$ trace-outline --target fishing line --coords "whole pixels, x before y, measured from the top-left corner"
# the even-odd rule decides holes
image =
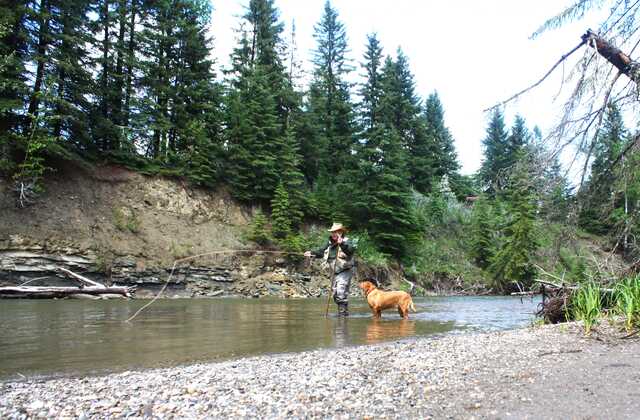
[[[178,264],[198,258],[211,255],[230,253],[239,253],[248,252],[256,254],[263,253],[272,254],[295,255],[300,255],[304,256],[304,253],[298,252],[273,251],[250,249],[235,249],[231,250],[222,250],[205,253],[179,259],[174,261],[170,274],[160,291],[156,294],[154,298],[135,312],[131,317],[124,321],[128,323],[132,321],[136,316],[149,306],[154,303],[167,288]]]

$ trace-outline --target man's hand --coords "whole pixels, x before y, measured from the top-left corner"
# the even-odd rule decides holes
[[[304,256],[307,257],[311,257],[312,253],[311,255],[311,251],[306,251],[305,253],[304,251]]]

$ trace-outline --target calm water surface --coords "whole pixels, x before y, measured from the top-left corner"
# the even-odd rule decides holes
[[[217,360],[268,353],[291,352],[321,348],[331,348],[393,340],[409,337],[519,328],[531,323],[539,299],[500,297],[435,297],[414,299],[418,311],[407,321],[401,320],[396,312],[385,312],[381,321],[373,321],[365,301],[351,300],[351,318],[324,317],[326,299],[293,300],[273,299],[181,299],[156,301],[130,323],[123,322],[147,301],[0,300],[0,379],[16,379],[25,376],[47,376],[89,374]],[[332,302],[331,311],[336,311]]]

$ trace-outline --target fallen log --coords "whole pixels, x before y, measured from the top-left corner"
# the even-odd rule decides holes
[[[513,292],[509,294],[512,296],[533,296],[539,294],[540,294],[540,292],[534,291],[524,291],[522,292]]]
[[[114,294],[127,297],[131,297],[136,288],[123,286],[112,286],[108,287],[104,286],[79,287],[31,286],[9,286],[7,287],[0,287],[0,298],[63,298],[71,295],[78,294],[99,295]]]
[[[57,268],[68,277],[72,278],[80,282],[79,287],[67,286],[24,286],[26,285],[14,286],[0,287],[0,298],[62,298],[69,297],[73,295],[90,295],[94,296],[99,295],[116,295],[130,298],[135,291],[135,287],[121,286],[107,286],[89,279],[62,267]]]
[[[580,289],[580,287],[578,286],[573,286],[561,284],[557,284],[543,280],[537,279],[535,279],[532,281],[543,285],[549,287],[557,289],[562,289],[574,291]],[[614,293],[614,289],[609,288],[599,287],[599,291],[606,293]]]

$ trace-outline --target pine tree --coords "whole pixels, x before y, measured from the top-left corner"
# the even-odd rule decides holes
[[[483,188],[490,194],[494,194],[501,189],[504,183],[505,153],[507,146],[507,141],[508,135],[505,128],[503,113],[499,110],[495,110],[491,116],[485,138],[482,142],[484,147],[484,158],[480,170],[480,177],[484,186]]]
[[[640,151],[636,150],[631,150],[622,157],[619,164],[614,169],[614,176],[616,180],[614,187],[616,191],[616,200],[617,206],[610,216],[613,227],[611,237],[619,246],[627,260],[632,262],[640,260],[640,250],[635,239],[640,235]]]
[[[383,135],[383,127],[379,119],[380,103],[383,94],[382,79],[382,49],[375,33],[367,36],[367,48],[361,66],[365,73],[365,80],[360,86],[359,92],[361,99],[357,106],[358,122],[360,130],[356,147],[357,155],[356,163],[344,169],[344,181],[339,184],[343,194],[348,194],[353,197],[344,204],[347,219],[351,221],[352,226],[364,228],[371,215],[371,199],[376,186],[377,167],[382,157],[380,148]]]
[[[283,27],[278,18],[278,12],[271,0],[251,0],[244,16],[240,32],[241,36],[239,44],[232,53],[232,66],[228,73],[229,91],[227,95],[226,140],[228,147],[228,161],[226,172],[236,197],[247,201],[258,200],[265,204],[270,202],[279,182],[284,182],[284,188],[293,195],[295,214],[293,220],[298,224],[302,205],[300,197],[301,181],[297,174],[300,160],[295,138],[295,131],[292,116],[298,112],[299,97],[295,94],[281,58],[281,52],[284,47],[281,37]]]
[[[493,278],[493,288],[503,293],[529,287],[537,270],[532,262],[539,244],[536,222],[537,204],[538,200],[532,180],[530,176],[533,160],[530,155],[525,155],[516,165],[509,179],[509,185],[506,194],[509,216],[506,224],[502,230],[503,239],[499,249],[491,260],[488,268]]]
[[[262,211],[258,209],[255,214],[251,222],[250,227],[248,234],[248,239],[253,241],[263,246],[268,244],[271,240],[270,235],[267,228],[267,219]]]
[[[415,84],[414,77],[410,70],[408,59],[400,47],[396,52],[396,60],[392,62],[390,60],[385,62],[385,66],[383,70],[385,81],[387,100],[393,104],[391,105],[392,111],[389,115],[391,118],[390,122],[395,128],[401,136],[405,148],[410,149],[414,139],[417,121],[421,108],[421,100],[415,92]]]
[[[272,233],[275,238],[282,239],[291,233],[290,207],[289,196],[282,182],[280,182],[275,191],[271,204],[272,212],[271,216],[272,220]]]
[[[588,231],[598,234],[606,234],[611,227],[611,223],[608,219],[608,215],[614,210],[615,204],[611,199],[613,195],[613,187],[616,181],[615,173],[611,165],[619,155],[627,137],[627,132],[619,109],[614,105],[610,105],[607,110],[601,131],[594,152],[594,159],[591,165],[591,172],[589,180],[582,194],[583,203],[579,216],[579,225]]]
[[[562,173],[562,168],[557,156],[545,172],[544,177],[544,186],[541,196],[541,205],[540,212],[543,217],[552,222],[556,222],[561,223],[566,221],[569,214],[569,208],[571,193],[572,189],[567,179]]]
[[[524,118],[519,115],[516,115],[514,124],[507,139],[507,143],[503,152],[504,156],[502,160],[502,169],[508,170],[512,168],[521,157],[524,152],[524,148],[530,143],[531,135],[528,130]]]
[[[293,129],[289,128],[285,134],[279,155],[280,177],[280,181],[288,196],[289,200],[288,217],[292,228],[296,228],[301,225],[304,215],[304,210],[306,206],[305,189],[305,184],[304,177],[300,169],[300,161],[297,141],[294,135]]]
[[[379,107],[380,100],[382,93],[381,79],[382,55],[382,48],[376,34],[374,33],[367,36],[367,44],[364,56],[364,62],[360,64],[364,72],[365,81],[361,85],[359,92],[361,100],[358,106],[360,129],[365,133],[369,130],[373,129],[378,119],[376,113]]]
[[[433,92],[427,99],[425,106],[424,115],[427,133],[426,138],[422,147],[423,165],[422,171],[425,171],[425,167],[429,167],[428,172],[422,175],[422,182],[434,183],[446,175],[452,182],[455,189],[457,182],[459,165],[457,161],[457,156],[452,136],[444,121],[444,110],[439,98],[437,92]],[[430,187],[428,183],[420,186],[425,190],[422,192],[428,192]],[[430,175],[431,179],[427,179]],[[420,191],[419,187],[415,187]]]
[[[410,210],[411,206],[411,191],[409,186],[406,165],[406,153],[402,148],[400,135],[392,129],[382,129],[379,133],[381,137],[380,145],[382,153],[381,159],[373,168],[375,172],[370,193],[370,218],[367,222],[370,234],[383,252],[400,258],[405,257],[410,253],[417,239],[418,227]]]
[[[263,66],[258,66],[243,78],[244,88],[238,92],[231,92],[227,97],[227,139],[229,151],[229,159],[226,170],[234,195],[238,198],[245,201],[252,201],[257,200],[267,204],[271,199],[279,181],[278,158],[283,140],[276,110],[276,102]]]
[[[7,69],[14,78],[8,85],[9,91],[15,94],[19,92],[16,88],[22,84],[22,76],[11,72],[21,68],[26,69],[33,83],[27,90],[21,110],[15,113],[9,112],[10,118],[20,115],[21,127],[14,126],[14,133],[9,132],[6,139],[13,142],[8,149],[13,149],[18,164],[13,175],[19,195],[19,205],[24,206],[30,204],[35,196],[42,188],[42,177],[49,168],[45,165],[45,156],[48,150],[56,149],[56,140],[51,134],[52,122],[56,120],[52,105],[54,97],[52,80],[51,63],[53,48],[52,42],[55,35],[58,12],[57,4],[48,0],[41,0],[39,4],[33,3],[26,4],[24,9],[18,8],[16,12],[12,34],[13,40],[18,42],[15,49],[11,50]]]
[[[85,46],[89,43],[89,21],[88,17],[89,1],[67,0],[59,2],[59,9],[55,10],[51,24],[52,30],[52,44],[56,47],[52,50],[51,57],[53,70],[49,82],[51,83],[54,97],[52,106],[54,118],[52,130],[52,135],[56,138],[64,138],[67,145],[72,145],[78,150],[91,150],[92,146],[90,118],[93,108],[89,98],[92,92],[93,82],[90,72],[82,64],[90,60],[90,53]]]
[[[354,145],[353,133],[352,108],[350,101],[349,85],[346,79],[351,69],[346,57],[347,50],[347,42],[346,31],[343,24],[338,20],[338,13],[327,0],[324,7],[324,12],[319,23],[314,27],[314,37],[318,45],[313,54],[314,73],[310,88],[307,112],[311,114],[308,118],[313,130],[317,132],[317,137],[311,140],[317,142],[317,146],[309,147],[309,139],[302,146],[303,150],[315,149],[319,160],[317,164],[318,171],[329,177],[337,176],[341,170],[350,164],[351,151]]]
[[[371,60],[377,60],[378,54],[370,54],[375,48],[369,48],[364,65],[368,70],[369,78],[363,86],[363,90],[368,90],[372,97],[378,96],[378,100],[363,101],[359,108],[363,127],[357,149],[356,162],[344,175],[350,182],[339,183],[343,195],[351,191],[353,199],[343,205],[349,219],[353,226],[367,229],[375,243],[384,253],[398,257],[405,257],[410,253],[417,238],[418,229],[411,207],[411,193],[407,163],[406,136],[404,140],[399,127],[403,124],[409,125],[409,119],[405,120],[405,116],[397,113],[396,105],[400,102],[400,77],[397,72],[399,68],[391,59],[387,59],[383,68],[378,71],[371,71],[377,67]],[[379,79],[379,85],[372,79]],[[378,86],[375,91],[371,88]]]
[[[471,250],[471,255],[478,266],[484,269],[488,267],[495,253],[496,245],[495,238],[497,227],[497,223],[493,214],[491,202],[484,196],[475,202],[473,209],[471,227],[472,232],[470,240]]]
[[[28,38],[26,26],[27,14],[27,7],[21,4],[17,5],[2,4],[0,8],[0,173],[12,173],[15,169],[16,153],[16,144],[23,142],[24,129],[25,121],[21,111],[23,107],[28,90],[27,83],[26,63],[28,54]]]
[[[95,143],[97,151],[109,151],[117,149],[122,131],[116,125],[114,117],[115,100],[118,96],[115,87],[115,62],[116,52],[115,48],[116,40],[114,31],[118,15],[116,2],[107,0],[92,1],[92,8],[91,13],[96,16],[96,20],[92,22],[92,47],[96,53],[95,62],[97,69],[95,84],[95,108],[91,114],[92,118],[91,124]]]

